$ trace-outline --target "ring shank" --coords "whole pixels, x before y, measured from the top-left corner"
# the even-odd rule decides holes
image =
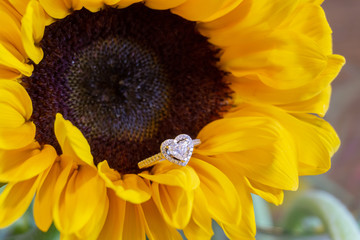
[[[162,153],[157,153],[159,154],[154,155],[139,162],[138,161],[138,166],[140,169],[152,166],[156,164],[158,162],[165,160],[165,158]]]
[[[193,145],[195,146],[201,144],[201,143],[200,139],[193,139],[195,140],[191,140],[193,141]]]

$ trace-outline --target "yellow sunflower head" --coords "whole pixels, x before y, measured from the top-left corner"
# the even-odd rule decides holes
[[[0,43],[0,181],[8,184],[0,196],[0,227],[8,226],[23,214],[34,197],[34,219],[40,230],[47,231],[53,221],[64,239],[146,239],[180,239],[179,228],[190,239],[211,239],[211,221],[217,221],[230,239],[255,239],[255,226],[251,192],[277,205],[283,201],[283,190],[297,190],[298,176],[324,173],[330,166],[330,158],[339,146],[339,139],[330,125],[322,119],[328,108],[332,82],[344,63],[342,56],[332,54],[331,33],[319,0],[288,1],[222,0],[44,0],[15,1],[6,0],[0,3],[1,18]],[[161,142],[173,138],[183,133],[201,140],[186,167],[163,161],[140,170],[137,163],[160,152]]]

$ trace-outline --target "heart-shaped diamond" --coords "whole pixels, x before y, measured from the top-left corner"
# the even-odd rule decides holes
[[[161,146],[161,152],[167,160],[168,160],[173,163],[183,166],[187,165],[187,164],[191,157],[193,152],[194,146],[193,142],[190,136],[189,136],[185,134],[180,134],[182,135],[178,135],[175,139],[168,139],[163,142]]]

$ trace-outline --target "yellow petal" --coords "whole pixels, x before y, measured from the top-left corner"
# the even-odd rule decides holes
[[[171,226],[175,228],[182,229],[187,225],[190,220],[193,204],[194,195],[193,191],[186,191],[179,187],[163,185],[156,182],[153,182],[151,186],[153,191],[152,198],[154,201],[165,221]]]
[[[26,8],[28,4],[31,1],[29,0],[9,0],[9,1],[17,10],[21,15],[24,15],[26,10]]]
[[[243,1],[244,0],[227,0],[223,2],[222,7],[218,9],[215,13],[205,19],[202,20],[203,22],[207,22],[214,21],[214,20],[219,18],[225,15],[226,15],[240,5]]]
[[[245,117],[231,118],[226,118],[214,121],[204,127],[197,136],[202,142],[194,152],[206,156],[219,154],[233,152],[240,152],[248,149],[252,149],[267,145],[271,142],[275,141],[278,135],[276,131],[277,123],[268,118],[256,117]]]
[[[58,229],[65,234],[77,233],[79,231],[89,222],[101,204],[104,204],[104,195],[106,195],[106,190],[104,182],[98,175],[95,169],[87,165],[79,165],[71,174],[67,183],[61,194],[59,199],[56,199],[54,210],[54,221]]]
[[[115,186],[116,194],[125,200],[126,200],[132,203],[137,204],[144,202],[150,199],[151,195],[151,191],[149,187],[142,178],[135,174],[127,174],[123,175],[122,180],[115,182]],[[117,186],[121,186],[124,190],[117,191]]]
[[[26,122],[26,123],[17,128],[12,129],[4,128],[0,128],[0,149],[15,149],[22,148],[31,143],[35,141],[34,139],[35,137],[36,128],[34,123],[30,122]]]
[[[103,160],[105,161],[100,162],[97,167],[98,167],[99,175],[103,178],[105,182],[107,187],[113,188],[114,187],[114,183],[112,183],[121,179],[121,176],[119,172],[109,167],[107,160]]]
[[[138,175],[153,182],[151,186],[153,199],[159,210],[167,223],[173,227],[181,229],[186,226],[190,219],[194,195],[193,190],[199,186],[200,182],[198,177],[195,172],[191,167],[185,166],[186,167],[175,166],[171,163],[167,162],[161,162],[153,167],[151,174],[147,174],[146,171]]]
[[[271,187],[287,190],[297,190],[298,186],[298,171],[296,150],[294,148],[294,143],[292,139],[284,133],[276,142],[271,145],[261,148],[248,150],[236,153],[230,153],[221,155],[217,158],[227,161],[243,175],[258,182]]]
[[[80,231],[76,233],[76,235],[79,239],[96,240],[97,240],[100,233],[101,232],[106,220],[109,209],[109,202],[107,194],[105,193],[106,194],[102,194],[102,198],[98,204],[97,210],[93,214],[90,219]]]
[[[230,12],[227,14],[211,22],[201,23],[199,25],[200,32],[211,38],[218,36],[222,38],[225,36],[223,44],[227,45],[228,42],[233,40],[227,38],[240,32],[265,31],[269,29],[273,29],[289,17],[296,8],[298,4],[297,1],[278,0],[268,1],[243,0],[243,2]]]
[[[106,186],[114,190],[119,197],[125,200],[135,204],[139,204],[146,201],[150,199],[151,195],[151,191],[149,187],[142,178],[135,174],[126,174],[122,176],[115,170],[111,169],[108,164],[106,160],[98,164],[99,175],[105,180]]]
[[[295,114],[296,119],[293,124],[299,127],[295,128],[293,134],[299,138],[297,141],[299,142],[298,148],[299,150],[299,175],[315,175],[323,173],[329,170],[331,165],[331,158],[338,149],[340,145],[340,141],[335,130],[333,129],[331,125],[324,120],[315,116],[307,114]]]
[[[6,68],[8,67],[2,66],[0,64],[0,78],[2,79],[15,80],[21,77],[21,73],[14,69]]]
[[[208,210],[213,218],[222,222],[230,224],[237,224],[240,219],[241,214],[241,210],[240,205],[241,199],[239,199],[235,188],[232,183],[227,177],[227,176],[214,166],[194,157],[190,161],[189,165],[194,168],[198,175],[200,179],[200,188],[203,193],[206,197],[207,201],[207,206]]]
[[[194,222],[193,218],[191,218],[187,226],[183,229],[184,235],[185,235],[187,239],[208,239],[210,240],[214,234],[212,230],[211,218],[209,219],[210,221],[210,225],[206,226],[209,228],[204,228],[201,226],[200,226],[195,222]]]
[[[109,208],[105,224],[100,234],[99,239],[116,240],[121,240],[124,229],[125,215],[126,201],[123,200],[116,196],[115,192],[113,190],[109,189],[107,193],[109,201]],[[135,227],[138,223],[136,220],[134,226],[129,229],[133,230],[136,229]],[[134,232],[138,232],[136,231],[131,231]],[[138,238],[133,238],[136,239]]]
[[[231,224],[223,223],[217,219],[217,222],[221,225],[227,236],[231,239],[254,239],[255,234],[256,230],[254,213],[253,204],[250,192],[251,192],[247,185],[246,186],[246,181],[243,175],[237,171],[236,167],[224,159],[220,159],[215,157],[208,157],[197,155],[203,160],[214,166],[224,173],[229,179],[233,184],[237,191],[238,198],[240,199],[242,208],[241,215],[241,219],[238,224],[232,223]]]
[[[213,236],[212,225],[212,219],[210,214],[208,210],[207,198],[201,189],[202,188],[197,188],[194,193],[195,193],[194,200],[194,204],[191,218],[187,226],[183,229],[185,236],[189,239],[209,239]]]
[[[174,228],[170,227],[164,220],[162,216],[158,210],[153,200],[149,200],[149,201],[142,203],[141,206],[142,211],[139,212],[144,220],[144,224],[146,233],[146,236],[151,240],[163,239],[170,240],[182,240],[182,238],[178,231]]]
[[[1,41],[1,43],[6,50],[15,57],[18,61],[18,62],[23,63],[27,63],[31,64],[28,61],[26,53],[23,47],[23,46],[20,47],[16,46],[17,41],[12,42],[4,40],[5,41]],[[16,32],[15,34],[17,35]],[[5,37],[4,35],[3,37]],[[22,44],[22,42],[20,43]],[[10,66],[12,66],[11,64]],[[21,52],[22,51],[24,52]]]
[[[260,183],[256,182],[256,180],[252,180],[246,179],[247,186],[251,189],[251,192],[258,195],[267,201],[272,203],[276,205],[278,205],[282,204],[284,196],[283,190],[275,188],[270,187]]]
[[[29,121],[32,113],[32,105],[31,100],[25,89],[18,83],[14,81],[10,80],[0,80],[0,109],[3,115],[0,118],[0,149],[17,149],[22,148],[34,142],[35,133],[36,129],[35,124]]]
[[[117,197],[114,191],[110,190],[108,191],[109,205],[109,210],[105,224],[103,229],[98,239],[116,240],[120,240],[145,239],[145,230],[139,206],[127,202]]]
[[[57,19],[61,19],[66,17],[68,15],[74,10],[78,10],[81,9],[81,6],[77,0],[72,1],[70,0],[39,0],[40,3],[45,11],[52,17]]]
[[[291,139],[287,141],[288,148],[292,143],[290,142],[296,143],[291,151],[286,153],[287,155],[294,154],[295,160],[298,164],[299,175],[319,174],[328,170],[330,166],[330,158],[339,147],[340,142],[336,133],[330,125],[324,120],[318,117],[308,114],[295,114],[291,115],[278,108],[267,106],[243,104],[233,112],[226,115],[226,117],[237,117],[251,115],[270,117],[280,123],[290,134]]]
[[[330,167],[330,159],[339,147],[340,141],[335,131],[329,123],[320,118],[310,114],[297,114],[289,115],[275,108],[269,108],[257,107],[258,111],[262,111],[272,117],[275,118],[285,126],[291,133],[297,144],[297,150],[299,166],[299,175],[311,175],[325,173]]]
[[[309,99],[304,101],[300,101],[295,103],[282,105],[278,105],[278,107],[280,107],[284,109],[289,112],[296,113],[313,113],[317,114],[321,117],[324,117],[329,107],[329,105],[332,89],[330,85],[326,88],[320,93],[312,98]]]
[[[57,156],[55,149],[51,145],[46,145],[42,147],[37,143],[34,143],[22,149],[0,151],[0,182],[4,182],[21,181],[31,178],[41,173],[50,167],[55,160]]]
[[[139,2],[143,2],[143,0],[120,0],[119,2],[114,5],[115,6],[119,7],[120,8],[125,8],[135,3]]]
[[[0,6],[0,14],[3,22],[7,22],[0,29],[0,42],[5,44],[5,46],[13,46],[8,49],[13,55],[20,60],[24,61],[26,57],[25,51],[22,44],[21,33],[20,29],[21,29],[20,17],[17,11],[13,12],[15,10],[5,2],[2,3],[6,6]]]
[[[188,0],[175,0],[171,1],[165,0],[145,0],[145,5],[150,8],[160,10],[168,9],[173,8],[177,6],[178,6]]]
[[[330,55],[327,59],[327,65],[325,68],[315,79],[304,86],[292,89],[276,89],[262,83],[260,80],[252,78],[241,78],[229,77],[228,79],[231,83],[231,88],[244,99],[251,101],[260,101],[275,105],[292,112],[308,112],[320,114],[324,114],[328,106],[327,94],[322,92],[327,90],[329,85],[338,74],[345,61],[343,57],[338,55]]]
[[[217,120],[209,124],[202,129],[198,136],[204,144],[201,144],[195,152],[205,156],[215,155],[219,161],[227,161],[233,165],[234,170],[238,171],[239,173],[254,179],[264,184],[282,189],[295,190],[298,186],[297,155],[293,140],[286,128],[281,125],[278,121],[270,117],[258,116],[255,114],[247,114],[247,111],[240,107],[236,112],[227,114],[224,119]]]
[[[80,10],[83,6],[83,0],[68,0],[63,0],[65,4],[65,6],[69,9],[73,11],[78,10]],[[93,1],[91,0],[84,0],[85,1]]]
[[[58,199],[63,191],[69,179],[70,175],[74,170],[78,168],[78,165],[75,163],[73,158],[66,156],[62,155],[57,159],[57,163],[59,163],[60,171],[59,175],[56,177],[57,179],[56,183],[53,189],[54,193],[54,199]]]
[[[223,4],[223,0],[189,0],[178,6],[172,9],[171,10],[172,13],[179,15],[184,18],[191,21],[202,21],[202,20],[210,17],[214,14],[220,9]]]
[[[245,0],[239,7],[222,18],[210,23],[200,24],[199,29],[206,36],[210,37],[210,42],[216,45],[225,47],[238,45],[238,48],[228,49],[229,54],[238,55],[242,55],[241,51],[245,52],[251,48],[252,44],[257,45],[255,38],[263,42],[271,42],[272,40],[263,40],[274,34],[282,36],[292,35],[293,40],[286,40],[286,37],[276,42],[280,45],[284,45],[283,50],[274,52],[274,57],[278,57],[282,56],[282,59],[301,61],[304,66],[313,67],[309,74],[307,81],[313,80],[310,77],[311,72],[316,75],[316,68],[321,69],[321,64],[316,66],[307,61],[313,58],[311,62],[320,57],[315,54],[326,56],[331,53],[331,41],[330,30],[321,7],[310,4],[300,4],[299,1],[288,1],[280,0],[268,2]],[[279,70],[275,58],[269,59],[271,64],[275,64],[274,69],[262,69],[254,72],[246,68],[241,70],[244,74],[250,75],[250,72],[260,75],[263,81],[270,85],[264,78],[264,73],[259,71],[267,71],[271,75],[276,74],[276,79],[283,74],[278,75],[275,72]],[[299,45],[299,51],[301,54],[301,49],[307,49],[302,56],[291,56],[290,52],[296,49],[291,49],[291,45]],[[302,21],[299,19],[307,19],[311,16],[314,21]],[[241,56],[245,64],[250,62],[244,59],[249,56]],[[246,41],[250,41],[249,45],[241,47]],[[286,77],[278,80],[281,84]],[[290,87],[282,86],[282,87],[276,86],[282,89]],[[298,81],[299,85],[303,81],[307,79],[303,79],[302,81]],[[259,59],[259,63],[266,63]],[[239,74],[238,69],[237,69],[235,74]],[[309,22],[317,24],[306,24]],[[287,41],[289,46],[285,47]],[[272,56],[272,51],[268,56]],[[285,42],[279,44],[282,40]],[[280,29],[279,33],[275,33]],[[299,67],[298,71],[302,70]]]
[[[60,233],[60,240],[82,240],[79,238],[74,234],[66,234]]]
[[[143,220],[141,217],[140,211],[140,206],[126,202],[125,215],[125,219],[123,229],[125,229],[122,234],[122,238],[123,240],[127,240],[140,239],[138,240],[146,239],[145,236],[145,229],[144,225]],[[128,232],[127,229],[132,229]],[[136,231],[133,230],[136,229]]]
[[[34,219],[37,226],[40,230],[46,232],[51,225],[53,219],[52,216],[53,211],[52,210],[54,202],[54,187],[60,174],[62,170],[60,161],[56,161],[52,166],[48,173],[43,175],[45,176],[41,180],[39,188],[37,190],[33,209]]]
[[[102,230],[109,211],[109,201],[106,194],[105,196],[104,194],[104,200],[105,200],[103,204],[99,204],[99,208],[98,209],[88,223],[78,232],[74,234],[66,234],[60,233],[60,239],[63,240],[81,240],[85,239],[88,240],[92,240],[103,239],[103,238],[99,238],[99,235]]]
[[[42,49],[40,46],[40,42],[42,39],[44,34],[46,21],[45,13],[43,9],[40,5],[38,1],[32,0],[28,5],[26,12],[22,19],[21,33],[24,47],[27,54],[32,61],[37,64],[42,60],[44,54]]]
[[[26,120],[24,118],[19,112],[10,105],[6,103],[0,103],[0,113],[1,111],[0,120],[0,127],[3,128],[15,128],[19,127],[24,124]]]
[[[18,8],[18,6],[11,4],[15,1],[13,0],[9,0],[7,1],[1,1],[0,4],[0,11],[2,11],[9,15],[19,22],[20,22],[22,15],[19,11]],[[24,0],[23,3],[24,4],[25,4],[29,1],[28,0]]]
[[[67,155],[80,160],[79,163],[83,162],[85,164],[92,166],[94,166],[93,157],[91,153],[90,146],[85,138],[79,129],[73,125],[70,121],[64,119],[62,115],[58,113],[57,115],[56,113],[55,126],[54,128],[56,137],[60,145],[64,155]]]
[[[121,0],[103,0],[104,4],[109,5],[113,5],[118,4],[116,3],[123,1]]]
[[[10,68],[10,69],[14,69],[20,72],[24,75],[27,76],[31,76],[32,72],[34,68],[33,66],[26,63],[24,59],[20,60],[16,57],[14,55],[9,49],[4,46],[4,43],[0,44],[0,65]]]
[[[1,194],[0,197],[0,209],[1,207],[0,216],[0,227],[2,228],[7,227],[23,215],[29,206],[34,196],[38,183],[39,177],[35,177],[21,182],[9,183]]]
[[[320,5],[325,1],[323,0],[304,0],[302,1],[306,3],[307,2],[316,4]]]
[[[96,12],[100,10],[100,9],[104,7],[104,2],[99,0],[81,0],[83,6],[87,9],[92,12]],[[108,4],[111,5],[113,4]]]
[[[8,80],[0,80],[0,103],[8,104],[10,106],[20,113],[24,118],[25,120],[29,120],[31,116],[32,112],[32,104],[31,100],[24,87],[20,84],[14,81]]]
[[[152,181],[158,183],[171,186],[175,186],[180,187],[188,191],[190,191],[198,187],[200,182],[198,177],[195,171],[191,168],[187,166],[183,167],[178,167],[173,164],[167,164],[166,162],[160,163],[155,166],[152,170],[152,174],[140,173],[139,176]],[[168,168],[161,168],[165,165],[170,167]]]
[[[237,182],[238,186],[237,187],[243,191],[238,191],[239,197],[241,200],[242,207],[243,205],[241,219],[238,224],[230,224],[218,222],[222,228],[229,239],[250,240],[255,240],[256,229],[255,220],[254,209],[253,205],[252,198],[249,192],[246,188],[244,181],[241,181],[239,177]]]
[[[220,224],[220,225],[224,231],[224,232],[229,239],[244,240],[255,240],[255,236],[249,232],[248,232],[240,225],[241,226],[234,225]]]
[[[281,27],[291,29],[296,32],[300,33],[311,39],[318,44],[319,49],[321,49],[323,54],[328,55],[332,54],[332,32],[328,23],[323,9],[319,5],[310,3],[306,3],[299,6],[293,13],[291,18],[289,18],[283,23]]]
[[[231,72],[235,77],[257,76],[263,83],[274,88],[281,89],[287,89],[299,87],[306,85],[320,74],[327,67],[327,57],[321,53],[316,44],[305,37],[290,31],[273,31],[259,36],[247,34],[246,36],[233,36],[233,41],[239,42],[241,39],[241,44],[234,44],[225,49],[221,61],[224,70]]]

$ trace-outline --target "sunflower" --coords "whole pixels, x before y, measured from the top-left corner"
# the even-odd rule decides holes
[[[322,118],[328,109],[332,82],[345,62],[342,56],[332,54],[331,33],[319,0],[288,1],[220,0],[31,0],[19,1],[5,0],[0,3],[1,19],[0,44],[0,179],[6,186],[0,197],[0,227],[7,227],[23,214],[34,198],[34,219],[39,229],[46,232],[53,222],[61,234],[61,239],[146,239],[181,239],[178,229],[182,230],[188,239],[210,239],[212,235],[211,224],[214,219],[231,239],[255,239],[255,226],[251,192],[277,205],[283,202],[283,190],[297,190],[299,175],[321,174],[330,168],[330,158],[339,146],[339,139],[330,125]],[[161,141],[183,133],[202,140],[185,167],[164,161],[142,171],[136,163],[159,152]]]

